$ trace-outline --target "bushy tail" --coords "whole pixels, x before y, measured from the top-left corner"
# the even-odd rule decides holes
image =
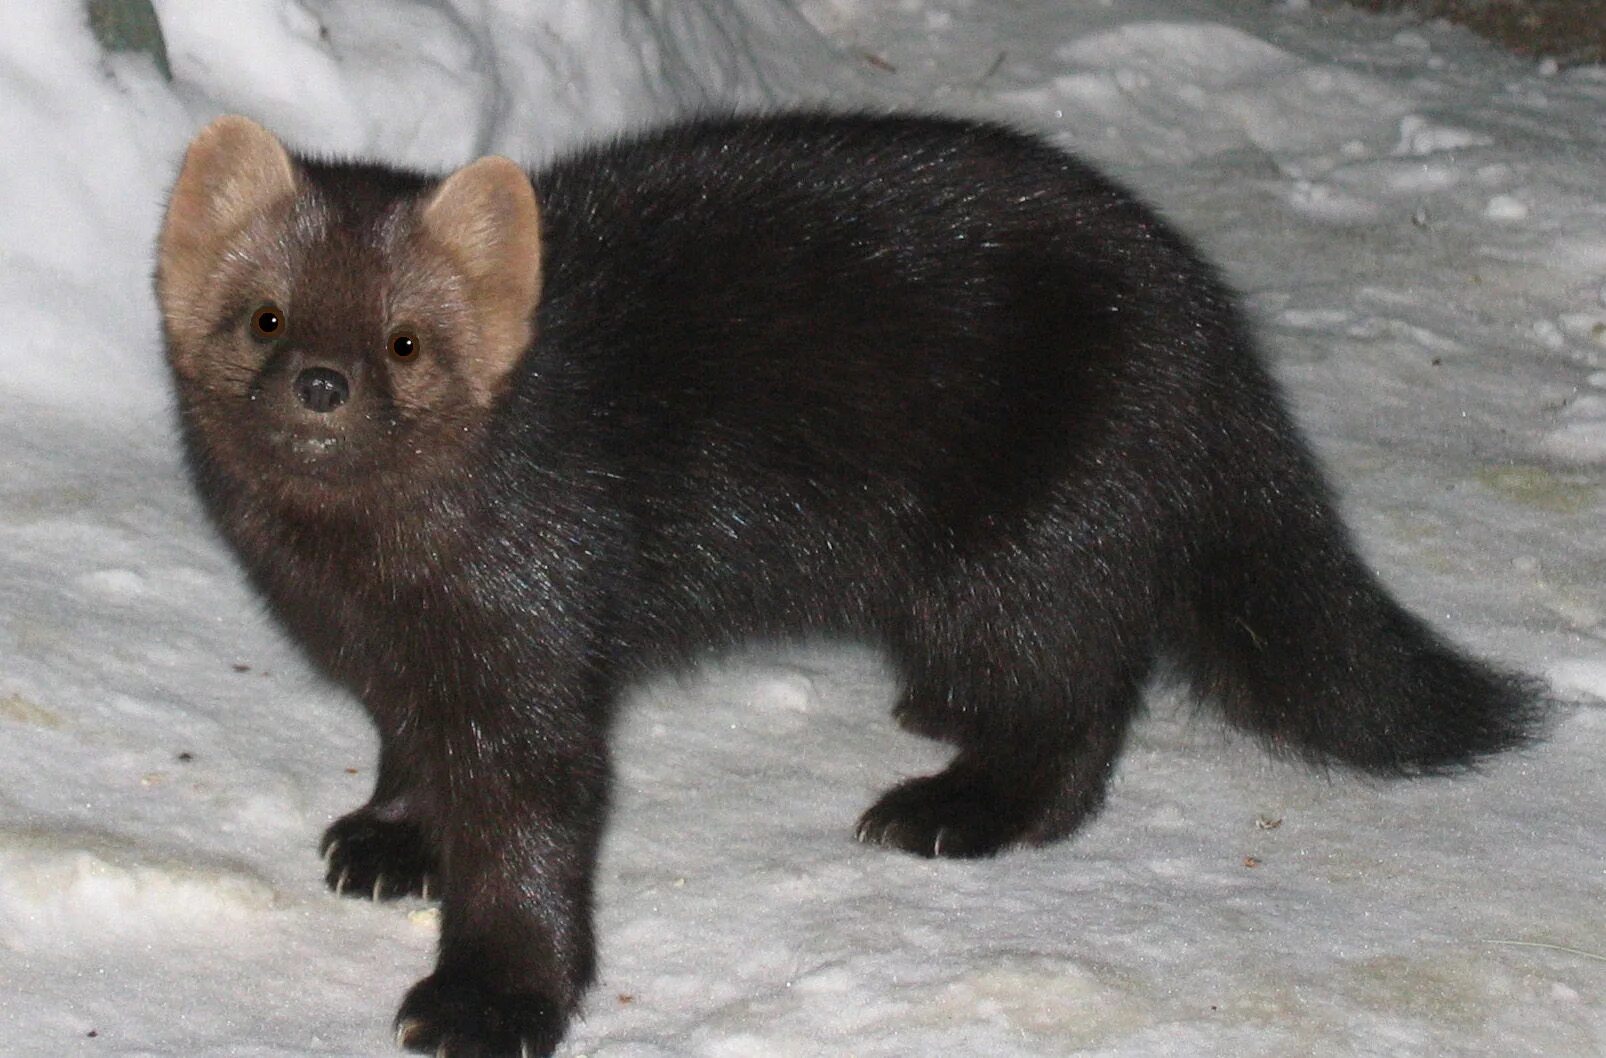
[[[1189,629],[1181,645],[1184,662],[1203,691],[1221,703],[1230,722],[1286,750],[1314,760],[1337,762],[1378,774],[1409,775],[1448,771],[1535,738],[1545,711],[1545,692],[1539,681],[1498,670],[1457,650],[1394,600],[1362,564],[1310,472],[1312,494],[1261,507],[1200,569]]]

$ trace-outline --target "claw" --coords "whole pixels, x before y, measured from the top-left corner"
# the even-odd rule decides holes
[[[384,874],[378,874],[375,879],[372,889],[372,901],[379,902],[382,898],[382,893],[384,878]]]
[[[422,899],[428,901],[431,895],[430,888],[430,879],[426,874],[421,881],[421,893]]]
[[[323,861],[326,866],[331,864],[340,847],[341,843],[339,839],[335,839],[330,842],[323,852]]]
[[[398,1047],[406,1048],[409,1044],[413,1035],[418,1031],[422,1023],[415,1019],[410,1019],[397,1023],[395,1041]]]
[[[942,856],[942,847],[943,839],[947,831],[947,827],[943,827],[938,830],[934,840],[933,854],[936,858]]]
[[[349,868],[343,868],[338,876],[334,890],[337,896],[344,894],[344,890],[348,881],[350,872]]]

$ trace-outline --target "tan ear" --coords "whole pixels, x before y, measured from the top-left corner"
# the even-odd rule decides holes
[[[471,385],[482,402],[489,402],[524,354],[532,338],[533,317],[541,295],[541,214],[529,176],[509,159],[491,155],[463,167],[445,179],[422,208],[422,228],[461,267],[469,283],[473,311],[479,323],[480,340],[467,365]]]
[[[296,192],[295,164],[273,134],[247,118],[230,115],[213,120],[192,139],[170,199],[159,242],[157,269],[159,293],[170,322],[183,317],[213,271],[225,240],[243,226],[257,211]]]

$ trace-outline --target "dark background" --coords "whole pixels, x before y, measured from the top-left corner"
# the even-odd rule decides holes
[[[1520,55],[1554,59],[1562,65],[1606,62],[1606,0],[1349,0],[1356,6],[1380,12],[1404,12],[1426,19],[1441,17],[1466,27]]]

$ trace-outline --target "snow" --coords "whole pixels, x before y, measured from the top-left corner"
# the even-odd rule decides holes
[[[855,816],[890,781],[939,766],[943,754],[888,723],[892,687],[876,655],[848,644],[767,645],[638,687],[618,743],[619,792],[599,886],[603,975],[562,1054],[600,1058],[786,1056],[1594,1055],[1606,1053],[1606,762],[1606,201],[1606,69],[1524,64],[1440,23],[1416,26],[1346,11],[1194,0],[1091,4],[852,0],[348,2],[160,0],[176,81],[168,86],[144,58],[100,56],[74,3],[10,4],[0,46],[0,254],[0,741],[0,1055],[345,1055],[389,1054],[393,1005],[429,963],[436,921],[420,902],[379,907],[326,893],[314,845],[323,825],[367,796],[375,741],[358,707],[315,677],[251,595],[190,494],[178,457],[148,275],[160,206],[185,141],[211,115],[237,109],[266,122],[299,147],[444,169],[490,150],[537,162],[569,144],[699,107],[815,101],[992,115],[1052,135],[1141,189],[1224,263],[1262,327],[1269,355],[1337,483],[1370,558],[1407,601],[1467,645],[1549,678],[1566,703],[1546,744],[1455,780],[1386,785],[1276,762],[1159,689],[1116,778],[1108,811],[1071,843],[982,863],[923,862],[852,843]]]

